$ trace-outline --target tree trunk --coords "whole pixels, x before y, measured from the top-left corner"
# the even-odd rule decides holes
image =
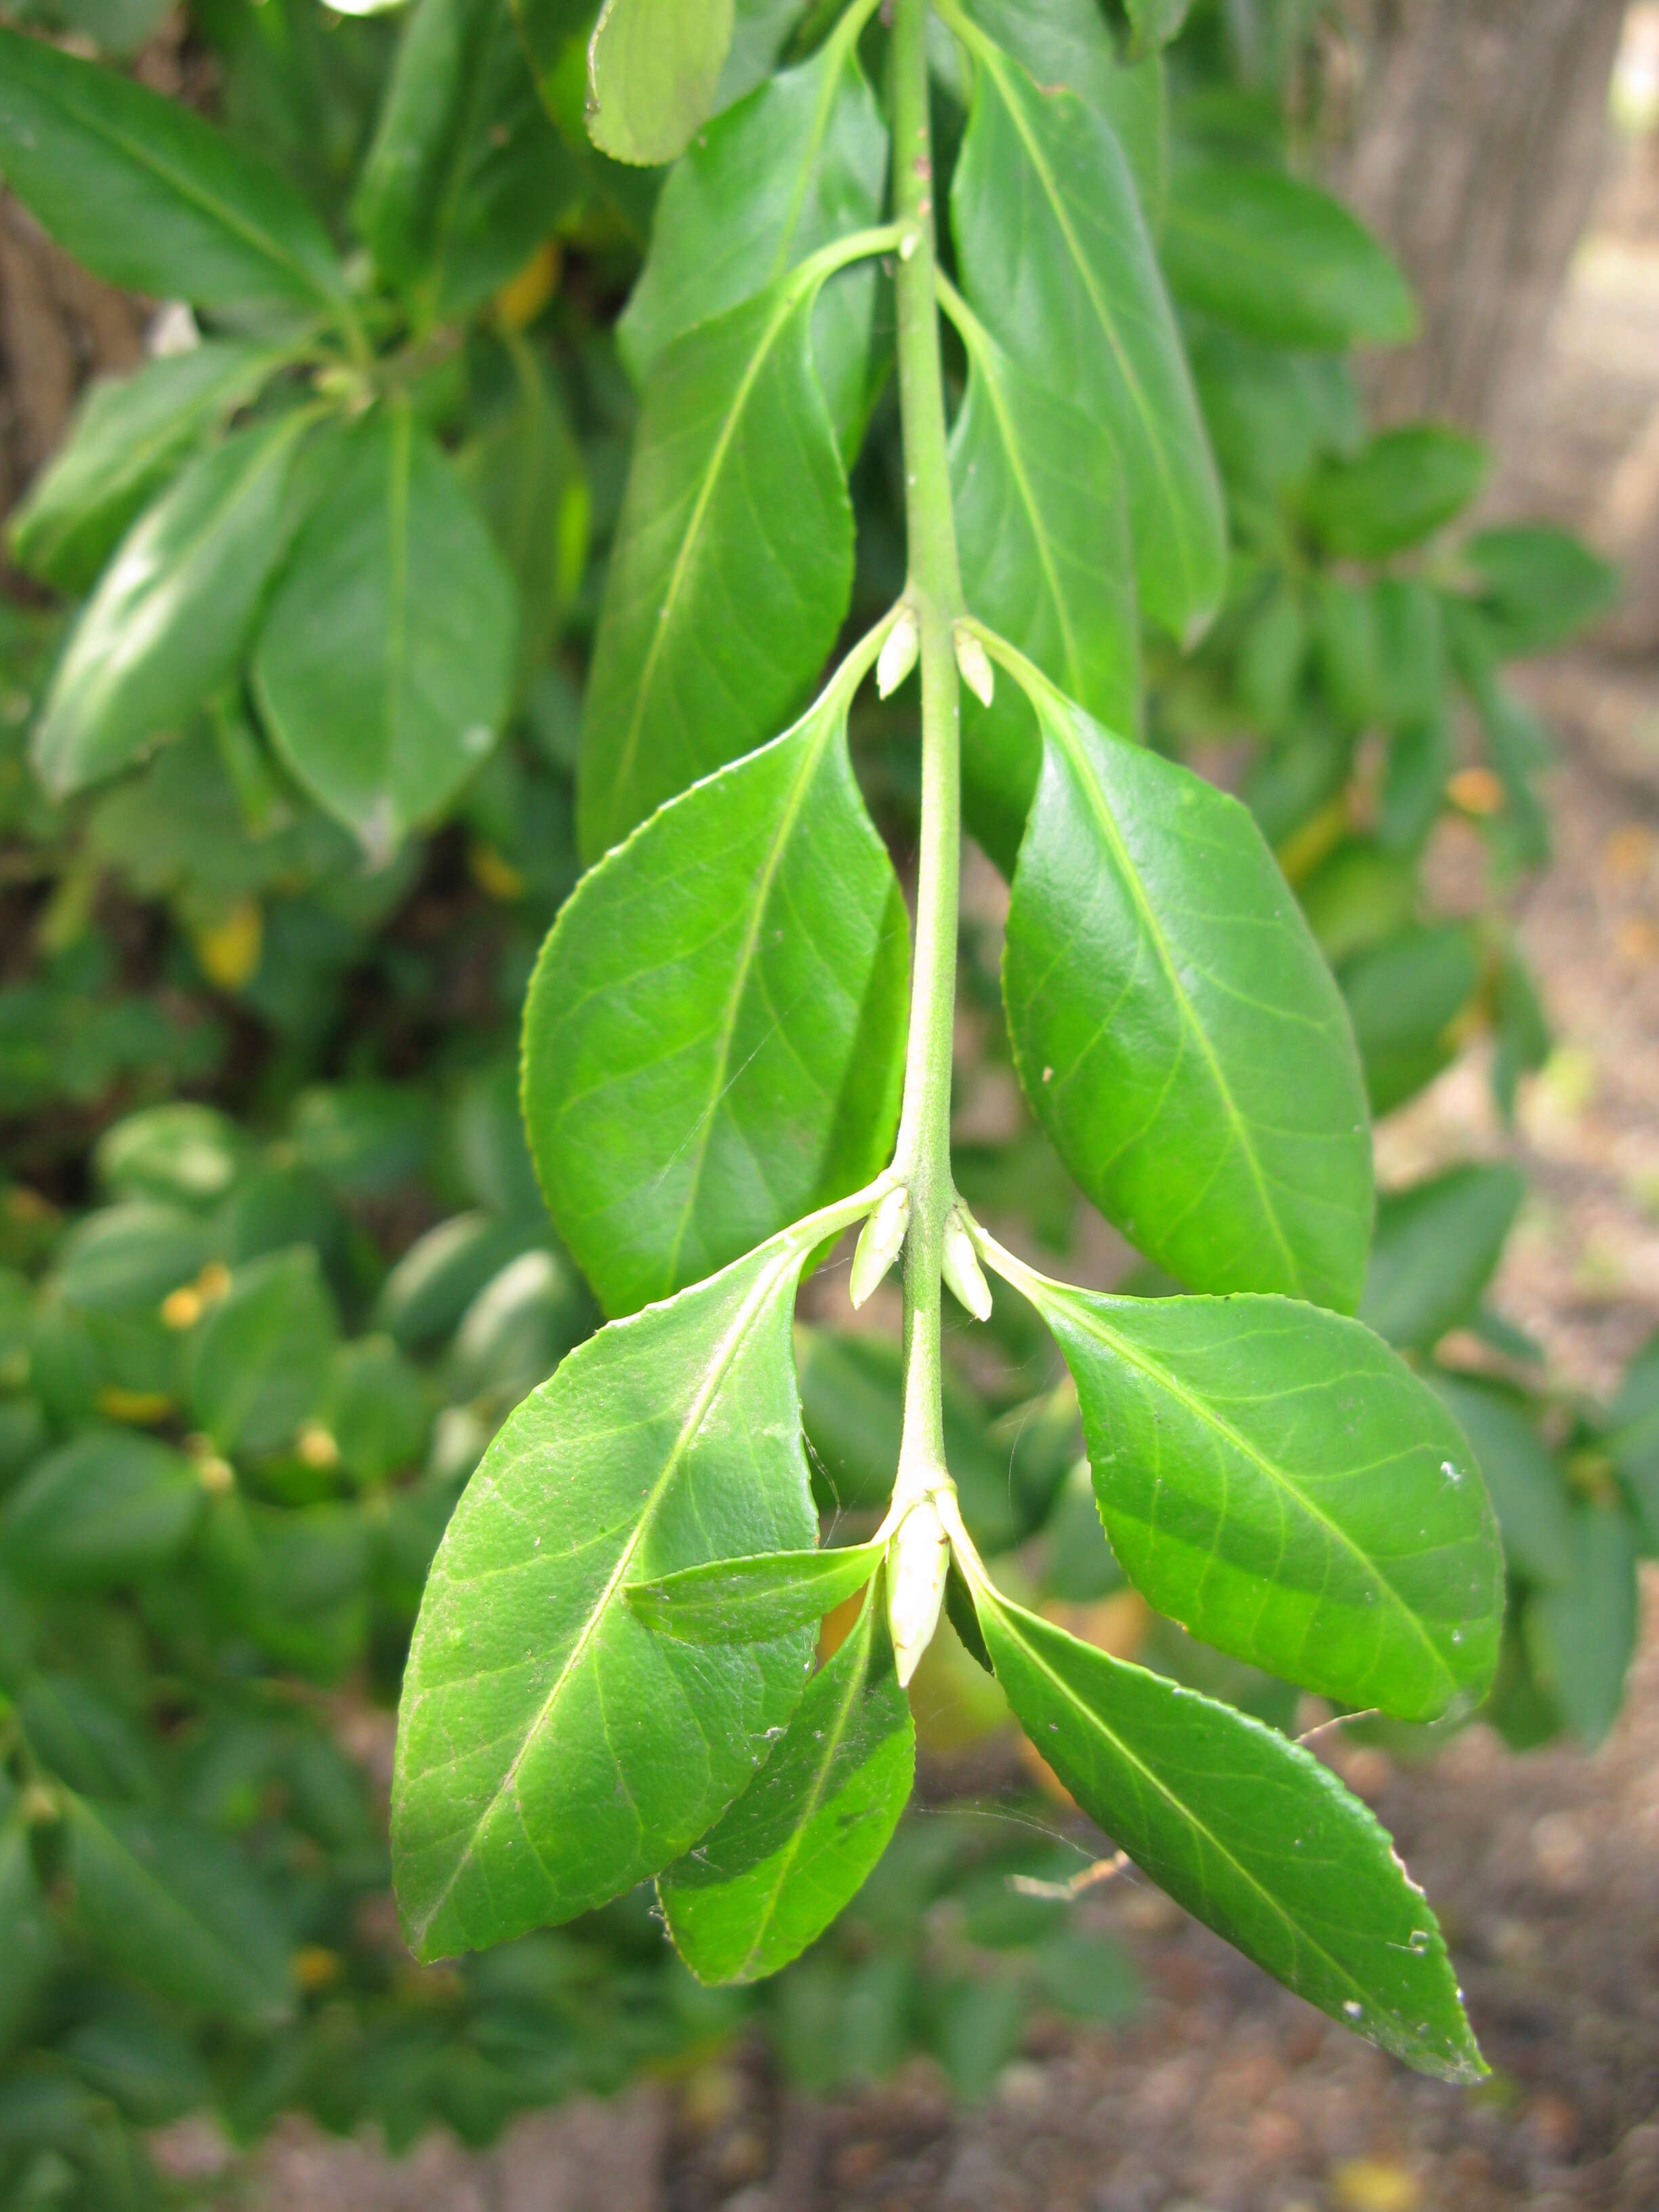
[[[1398,257],[1419,295],[1424,325],[1419,342],[1368,363],[1367,381],[1379,416],[1387,422],[1427,414],[1500,438],[1533,364],[1603,173],[1609,82],[1625,11],[1624,0],[1358,0],[1357,137],[1339,165],[1340,187]]]

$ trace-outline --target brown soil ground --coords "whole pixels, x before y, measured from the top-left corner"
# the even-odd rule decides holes
[[[400,2164],[288,2127],[252,2166],[220,2178],[220,2203],[276,2212],[1653,2212],[1659,2205],[1659,1571],[1650,1571],[1647,1638],[1615,1735],[1594,1758],[1562,1747],[1516,1759],[1472,1730],[1430,1765],[1403,1769],[1376,1750],[1335,1746],[1328,1754],[1377,1810],[1441,1912],[1495,2076],[1474,2094],[1421,2081],[1322,2021],[1132,1877],[1078,1907],[1131,1948],[1150,1996],[1133,2023],[1113,2033],[1039,2026],[984,2108],[953,2112],[936,2076],[920,2064],[883,2089],[826,2106],[789,2094],[758,2052],[741,2051],[686,2081],[645,2085],[609,2108],[585,2103],[521,2124],[494,2154],[475,2158],[436,2138]],[[1555,1060],[1528,1088],[1516,1133],[1500,1127],[1479,1064],[1458,1066],[1384,1134],[1382,1171],[1395,1178],[1473,1152],[1521,1158],[1534,1191],[1504,1267],[1499,1303],[1541,1340],[1564,1383],[1604,1391],[1659,1316],[1659,670],[1589,656],[1538,672],[1532,690],[1561,733],[1558,863],[1516,905],[1561,1040]],[[1659,421],[1659,222],[1617,219],[1581,258],[1499,504],[1587,524],[1620,457]],[[1480,860],[1454,841],[1439,856],[1444,886],[1455,896]],[[176,2167],[217,2160],[188,2132],[171,2145]]]

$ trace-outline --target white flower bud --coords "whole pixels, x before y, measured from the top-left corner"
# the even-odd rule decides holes
[[[866,1224],[855,1249],[848,1285],[850,1301],[855,1311],[881,1283],[900,1253],[909,1224],[910,1200],[908,1188],[901,1185],[885,1194]]]
[[[958,624],[954,632],[955,653],[959,672],[963,680],[984,707],[990,708],[994,694],[994,674],[988,655],[979,638]]]
[[[878,696],[886,699],[903,683],[916,665],[919,648],[918,628],[913,610],[907,605],[902,609],[884,641],[877,664],[876,678]]]
[[[981,1322],[989,1320],[993,1310],[991,1293],[968,1232],[958,1212],[953,1206],[946,1219],[944,1233],[941,1270],[945,1285],[969,1313]]]
[[[933,1498],[927,1496],[910,1510],[890,1543],[888,1556],[888,1613],[899,1685],[908,1686],[936,1630],[943,1602],[949,1568],[950,1551],[945,1531]]]

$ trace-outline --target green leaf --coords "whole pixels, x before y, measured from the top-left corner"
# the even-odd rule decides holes
[[[896,1681],[890,1644],[873,1589],[851,1634],[807,1686],[783,1739],[756,1778],[708,1837],[659,1876],[658,1893],[675,1945],[699,1979],[708,1983],[754,1982],[780,1970],[810,1946],[854,1897],[885,1850],[912,1789],[915,1768],[915,1734],[908,1700]]]
[[[345,278],[321,223],[288,180],[184,106],[38,40],[0,29],[0,173],[68,252],[114,285],[157,297],[176,297],[230,313],[298,307],[336,313],[345,299]]]
[[[812,1638],[805,1629],[757,1646],[702,1647],[652,1634],[623,1597],[623,1587],[717,1559],[808,1547],[815,1534],[788,1341],[794,1291],[811,1236],[796,1230],[665,1304],[610,1326],[573,1352],[500,1431],[452,1518],[427,1585],[402,1694],[392,1820],[394,1870],[404,1928],[418,1956],[432,1959],[573,1917],[655,1874],[692,1844],[740,1791],[800,1698]]]
[[[687,331],[660,359],[646,392],[609,568],[585,705],[579,799],[579,837],[585,856],[597,858],[667,798],[765,740],[792,714],[831,648],[849,600],[854,522],[835,433],[811,362],[812,303],[825,270],[820,257],[737,308]]]
[[[744,98],[772,73],[803,12],[802,0],[735,0],[733,34],[715,94],[714,112],[717,115]]]
[[[702,131],[669,177],[659,203],[647,263],[617,330],[619,350],[636,383],[645,384],[669,347],[696,324],[725,313],[777,281],[814,250],[880,220],[888,159],[888,134],[858,58],[857,36],[869,9],[854,6],[811,60],[778,75]],[[812,361],[846,453],[854,447],[869,404],[877,276],[873,264],[848,271],[822,293],[812,325]]]
[[[454,458],[455,474],[494,534],[495,543],[517,582],[521,615],[514,698],[522,701],[544,667],[583,580],[588,556],[592,501],[580,449],[545,360],[522,341],[510,337],[518,377],[518,403],[489,423]]]
[[[1218,1648],[1348,1704],[1421,1720],[1485,1692],[1495,1665],[1503,1613],[1502,1563],[1493,1518],[1464,1437],[1428,1388],[1365,1328],[1346,1317],[1269,1297],[1137,1299],[1103,1297],[1046,1282],[1022,1269],[1015,1279],[1053,1328],[1076,1380],[1097,1501],[1114,1554],[1156,1607]]]
[[[1472,502],[1486,477],[1490,459],[1484,447],[1460,432],[1425,422],[1382,432],[1352,458],[1326,458],[1303,490],[1301,504],[1305,520],[1324,550],[1333,556],[1363,561],[1378,560],[1423,544]]]
[[[1145,49],[1166,45],[1178,34],[1185,21],[1192,0],[1124,0],[1136,46]]]
[[[1450,923],[1409,929],[1354,957],[1343,965],[1339,980],[1352,1018],[1372,1113],[1380,1118],[1423,1088],[1452,1062],[1457,1051],[1459,1021],[1479,987],[1480,974],[1473,936],[1466,924]]]
[[[281,358],[269,349],[228,339],[214,339],[184,354],[150,361],[128,376],[95,379],[81,400],[63,442],[34,480],[8,526],[11,548],[19,566],[69,595],[88,590],[125,532],[195,449],[256,391]]]
[[[156,1771],[149,1745],[131,1719],[89,1683],[76,1676],[41,1673],[29,1677],[17,1700],[18,1715],[33,1758],[72,1790],[93,1796],[145,1802],[157,1796]]]
[[[296,413],[234,434],[196,459],[127,533],[75,627],[34,731],[33,753],[44,781],[60,797],[126,766],[158,738],[173,735],[237,667],[258,601],[284,540],[284,494],[295,447],[308,418]]]
[[[1097,111],[1113,128],[1123,149],[1148,222],[1156,233],[1163,220],[1167,184],[1167,100],[1162,58],[1152,52],[1129,66],[1119,63],[1113,38],[1097,0],[1043,0],[1034,7],[1026,0],[969,0],[968,12],[998,46],[1024,66],[1041,87],[1066,86]]]
[[[69,1304],[112,1312],[155,1309],[170,1291],[193,1279],[211,1255],[214,1240],[200,1217],[182,1208],[152,1200],[136,1200],[100,1210],[78,1224],[60,1249],[54,1278],[58,1293]]]
[[[410,298],[422,319],[444,319],[465,313],[517,272],[581,191],[580,176],[541,104],[507,0],[420,0],[405,31],[357,191],[355,218],[382,275]]]
[[[325,806],[358,834],[373,856],[384,860],[411,827],[441,811],[495,743],[511,696],[518,617],[515,586],[477,512],[459,488],[447,461],[416,423],[404,404],[380,409],[337,449],[331,486],[301,531],[263,627],[252,670],[261,710],[281,755]]]
[[[1418,2070],[1459,2082],[1479,2081],[1486,2070],[1463,2014],[1455,1978],[1435,1919],[1370,1813],[1314,1757],[1266,1726],[1183,1687],[1105,1655],[982,1589],[975,1594],[998,1674],[1023,1727],[1083,1808],[1170,1895],[1310,2003]]]
[[[817,1621],[870,1581],[884,1554],[885,1544],[872,1544],[723,1560],[681,1571],[655,1582],[629,1583],[625,1593],[635,1613],[653,1631],[686,1642],[708,1644],[763,1642]]]
[[[337,1317],[313,1247],[297,1246],[236,1268],[228,1293],[210,1309],[195,1333],[191,1358],[190,1401],[193,1419],[222,1450],[258,1454],[285,1446],[322,1401],[338,1331]]]
[[[1358,1060],[1340,995],[1299,910],[1246,810],[1182,767],[1106,735],[1085,714],[1045,688],[1034,694],[1044,739],[1042,775],[1012,884],[1003,986],[1019,1078],[1035,1111],[1079,1183],[1144,1253],[1194,1289],[1279,1291],[1352,1311],[1363,1281],[1372,1202],[1370,1140]]]
[[[1413,336],[1418,320],[1412,293],[1395,262],[1361,223],[1332,197],[1279,171],[1206,161],[1176,167],[1159,253],[1176,298],[1260,343],[1299,350],[1342,352],[1360,343],[1401,343]]]
[[[291,2011],[287,1938],[272,1900],[233,1846],[214,1832],[176,1815],[91,1803],[76,1796],[68,1802],[68,1826],[76,1918],[94,1954],[158,1995],[193,2009],[267,2027]]]
[[[1183,353],[1124,157],[1109,125],[1069,90],[1047,94],[1000,49],[976,33],[972,42],[977,66],[972,113],[952,188],[952,214],[969,301],[994,337],[1029,374],[1078,405],[1091,422],[1115,436],[1128,488],[1140,599],[1151,616],[1181,637],[1202,627],[1223,590],[1225,543],[1222,497]]]
[[[595,144],[618,161],[647,166],[671,161],[679,155],[710,112],[733,32],[733,0],[605,0],[589,49],[588,129]]]
[[[1659,1553],[1659,1337],[1651,1338],[1632,1361],[1608,1413],[1611,1431],[1607,1441],[1616,1468],[1644,1522],[1650,1549]]]
[[[27,1828],[21,1821],[9,1820],[0,1826],[0,2052],[6,2052],[28,2026],[36,2001],[56,1963],[58,1943],[33,1866]]]
[[[1564,1579],[1534,1595],[1524,1614],[1528,1653],[1535,1670],[1581,1742],[1592,1749],[1607,1735],[1622,1705],[1626,1676],[1635,1651],[1639,1619],[1637,1529],[1623,1508],[1585,1502],[1572,1508]]]
[[[541,1224],[504,1221],[483,1211],[459,1214],[433,1228],[414,1243],[392,1269],[382,1285],[374,1309],[374,1321],[407,1350],[426,1346],[451,1334],[474,1297],[510,1262],[544,1241]]]
[[[1140,723],[1139,646],[1127,497],[1115,452],[1078,410],[1025,375],[970,313],[953,307],[968,347],[970,367],[967,390],[950,438],[950,467],[959,547],[972,610],[1107,726],[1133,735]],[[1030,710],[1015,684],[1003,684],[989,708],[965,695],[962,727],[964,804],[969,827],[1006,872],[1011,872],[1041,767],[1042,747]]]
[[[1623,586],[1618,569],[1599,558],[1574,534],[1547,524],[1502,526],[1477,533],[1461,548],[1461,560],[1473,573],[1478,586],[1477,604],[1492,648],[1502,658],[1519,657],[1550,650],[1616,605]]]
[[[1473,1444],[1486,1486],[1495,1508],[1508,1566],[1534,1584],[1550,1586],[1568,1579],[1572,1540],[1566,1482],[1528,1413],[1522,1396],[1501,1384],[1430,1368],[1428,1378]]]
[[[1389,1341],[1405,1349],[1428,1352],[1446,1332],[1471,1320],[1493,1272],[1525,1194],[1525,1179],[1511,1165],[1464,1164],[1435,1177],[1382,1195],[1378,1201],[1376,1237],[1360,1313],[1365,1322]]]
[[[46,1588],[93,1589],[142,1579],[169,1564],[187,1541],[200,1515],[204,1494],[187,1459],[169,1446],[127,1431],[91,1428],[45,1458],[7,1499],[0,1521],[0,1559],[21,1580]]]
[[[839,679],[793,731],[678,798],[585,878],[546,941],[526,1005],[523,1097],[532,1153],[558,1231],[610,1312],[628,1311],[702,1278],[808,1212],[863,1186],[888,1160],[902,1087],[908,926],[887,851],[866,817],[844,742],[850,684]]]
[[[225,1196],[248,1158],[249,1143],[240,1127],[216,1109],[193,1102],[178,1101],[147,1109],[123,1118],[103,1133],[94,1149],[94,1165],[98,1181],[117,1199],[149,1198],[191,1206],[206,1206]]]

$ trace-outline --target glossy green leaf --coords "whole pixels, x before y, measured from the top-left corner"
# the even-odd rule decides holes
[[[584,879],[548,939],[526,1000],[523,1097],[533,1158],[558,1230],[610,1312],[627,1311],[701,1279],[797,1218],[871,1181],[889,1158],[902,1081],[908,926],[888,854],[866,817],[845,748],[848,685],[839,681],[790,732],[676,799]]]
[[[1619,570],[1597,556],[1574,534],[1548,524],[1500,526],[1476,533],[1461,548],[1461,560],[1473,573],[1478,589],[1477,605],[1492,647],[1502,658],[1517,657],[1549,650],[1616,605],[1622,586]]]
[[[189,1396],[193,1419],[225,1451],[267,1452],[290,1443],[301,1424],[322,1402],[338,1331],[337,1317],[313,1247],[299,1245],[237,1268],[227,1295],[210,1307],[193,1334]]]
[[[714,100],[716,115],[746,96],[773,72],[803,12],[803,0],[735,0],[733,33]]]
[[[1476,2081],[1486,2070],[1462,2009],[1456,1982],[1435,1919],[1372,1815],[1315,1757],[1257,1721],[1092,1648],[1004,1601],[980,1593],[980,1614],[999,1677],[1030,1738],[1087,1814],[1170,1895],[1310,2003],[1417,2069],[1455,2081]]]
[[[639,164],[659,164],[678,156],[709,114],[733,33],[733,0],[605,0],[589,49],[588,129],[595,144],[618,161]]]
[[[1382,432],[1352,458],[1332,456],[1323,462],[1304,489],[1301,503],[1306,520],[1327,553],[1362,561],[1379,560],[1424,543],[1464,509],[1476,496],[1487,471],[1490,456],[1478,442],[1455,430],[1427,422]]]
[[[428,319],[453,317],[475,306],[514,275],[581,191],[580,175],[541,104],[507,0],[420,0],[405,31],[357,191],[355,215],[380,270]]]
[[[656,1873],[696,1840],[743,1788],[799,1700],[813,1638],[803,1629],[765,1644],[712,1648],[652,1634],[623,1595],[624,1586],[718,1559],[809,1547],[815,1534],[789,1345],[794,1288],[811,1243],[795,1231],[665,1304],[607,1328],[574,1352],[503,1427],[455,1511],[428,1582],[403,1690],[392,1818],[394,1870],[406,1934],[423,1959],[487,1944],[583,1911]]]
[[[34,757],[45,781],[61,796],[128,765],[157,738],[173,735],[236,668],[262,592],[284,543],[284,494],[294,450],[307,418],[296,414],[234,434],[197,459],[128,532],[75,627],[33,735]]]
[[[1077,1383],[1097,1500],[1114,1553],[1154,1606],[1207,1643],[1344,1703],[1423,1720],[1485,1692],[1495,1665],[1503,1607],[1502,1561],[1493,1518],[1466,1440],[1430,1389],[1366,1328],[1344,1316],[1270,1297],[1116,1299],[1046,1282],[1021,1272],[1017,1279],[1055,1333]]]
[[[908,1703],[895,1676],[891,1644],[873,1590],[853,1632],[808,1686],[781,1741],[754,1781],[707,1837],[658,1877],[658,1893],[675,1946],[700,1979],[708,1983],[753,1982],[780,1970],[807,1948],[852,1899],[885,1850],[911,1791],[915,1769],[915,1735]]]
[[[70,595],[88,592],[126,529],[204,438],[254,392],[280,356],[252,344],[225,338],[209,341],[184,354],[149,361],[128,376],[96,379],[82,398],[63,442],[34,480],[8,526],[11,551],[21,567]]]
[[[847,608],[853,571],[853,519],[835,433],[811,360],[812,306],[824,269],[812,261],[737,308],[687,331],[660,359],[647,390],[611,560],[584,710],[578,823],[583,854],[596,858],[667,798],[765,740],[792,713],[827,657]]]
[[[1176,299],[1261,343],[1292,349],[1341,352],[1358,343],[1401,343],[1413,337],[1418,319],[1411,291],[1393,259],[1358,221],[1332,197],[1279,171],[1208,161],[1178,166],[1172,182],[1159,255]]]
[[[1601,1743],[1614,1723],[1623,1701],[1626,1677],[1636,1649],[1639,1617],[1637,1529],[1620,1506],[1583,1502],[1572,1508],[1564,1578],[1534,1595],[1524,1615],[1528,1651],[1536,1672],[1555,1699],[1575,1735],[1589,1748]]]
[[[1020,1080],[1034,1110],[1081,1187],[1145,1254],[1195,1289],[1279,1291],[1351,1311],[1358,1301],[1371,1217],[1370,1146],[1358,1066],[1342,1002],[1299,909],[1246,811],[1184,768],[1109,736],[1076,707],[1044,689],[1036,697],[1045,743],[1042,778],[1012,884],[1003,986]]]
[[[1468,1163],[1414,1185],[1385,1194],[1379,1199],[1375,1241],[1360,1312],[1363,1319],[1389,1341],[1404,1348],[1428,1352],[1447,1331],[1470,1320],[1498,1260],[1526,1192],[1520,1171],[1506,1164]]]
[[[1120,62],[1104,12],[1095,0],[969,0],[967,11],[998,46],[1024,66],[1040,87],[1066,86],[1110,123],[1125,153],[1149,225],[1156,234],[1163,220],[1167,185],[1167,102],[1162,57],[1153,52],[1128,65]]]
[[[702,131],[667,180],[657,209],[646,265],[617,330],[619,349],[635,381],[644,384],[672,343],[696,324],[733,308],[782,276],[811,252],[880,219],[888,160],[888,134],[857,57],[857,35],[868,9],[854,7],[810,60],[773,78]],[[847,271],[823,290],[812,321],[812,359],[845,452],[861,429],[869,399],[877,274],[873,265]]]
[[[1531,1583],[1549,1587],[1569,1578],[1572,1540],[1567,1485],[1520,1395],[1499,1383],[1431,1368],[1428,1378],[1471,1442],[1497,1516],[1508,1566]]]
[[[143,1578],[171,1562],[186,1543],[201,1512],[204,1495],[188,1461],[180,1453],[153,1439],[123,1430],[88,1428],[43,1460],[8,1498],[0,1517],[0,1554],[9,1571],[23,1582],[48,1588],[95,1589]]]
[[[476,509],[459,489],[449,465],[401,404],[380,408],[336,451],[330,487],[301,532],[257,643],[252,675],[262,713],[282,757],[324,805],[356,831],[374,857],[384,860],[410,829],[441,810],[494,744],[511,695],[518,617],[516,587]]]
[[[113,284],[156,297],[178,297],[234,313],[276,307],[334,311],[346,296],[344,275],[318,216],[285,179],[184,105],[36,39],[0,29],[0,173],[67,252]]]
[[[1474,941],[1468,926],[1454,923],[1411,928],[1345,962],[1340,977],[1360,1054],[1372,1113],[1381,1117],[1422,1089],[1451,1063],[1458,1048],[1460,1020],[1479,986],[1480,972]]]
[[[274,1903],[233,1846],[210,1829],[173,1814],[90,1803],[76,1796],[69,1802],[68,1826],[76,1919],[94,1954],[161,1996],[194,2009],[264,2027],[280,2020],[291,2009],[288,1941]]]
[[[723,1560],[681,1571],[653,1583],[630,1583],[625,1593],[636,1614],[653,1630],[683,1641],[706,1644],[763,1642],[817,1621],[870,1581],[884,1554],[884,1544],[872,1544]]]
[[[1201,626],[1216,607],[1224,581],[1224,528],[1221,493],[1176,326],[1121,150],[1109,125],[1071,91],[1043,92],[1020,65],[976,33],[975,99],[951,198],[965,293],[976,313],[1018,364],[1114,435],[1127,484],[1141,600],[1150,615],[1182,637]]]
[[[968,386],[951,436],[950,468],[959,545],[970,609],[1108,727],[1132,735],[1140,725],[1139,635],[1127,496],[1115,452],[1077,409],[1024,374],[972,315],[958,313],[971,363]],[[1011,873],[1041,765],[1042,746],[1030,708],[1016,685],[1005,681],[988,708],[964,694],[962,734],[964,805],[969,827],[1005,871]]]

